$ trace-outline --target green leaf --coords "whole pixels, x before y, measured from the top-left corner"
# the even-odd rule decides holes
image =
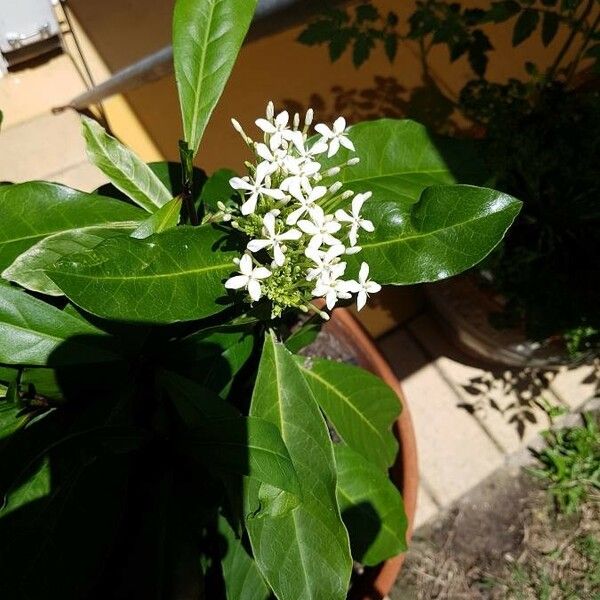
[[[4,500],[4,504],[0,510],[0,518],[4,518],[10,513],[30,503],[48,496],[51,492],[51,476],[48,461],[44,459],[33,471],[29,477],[9,493]]]
[[[238,411],[234,407],[211,390],[175,373],[168,371],[162,371],[159,377],[161,384],[169,395],[180,417],[189,429],[212,419],[231,419],[240,416]]]
[[[324,412],[339,436],[346,444],[382,471],[386,471],[393,463],[398,451],[398,444],[392,432],[392,426],[400,412],[400,404],[397,396],[382,380],[367,371],[355,366],[323,359],[306,359],[298,357],[297,362],[314,395],[315,399]]]
[[[538,24],[540,16],[538,11],[531,9],[525,9],[519,16],[515,24],[513,32],[512,43],[513,47],[517,46],[530,37],[535,30]]]
[[[558,30],[559,22],[559,16],[557,13],[549,12],[545,12],[543,16],[542,27],[542,41],[544,46],[548,46],[553,40]]]
[[[223,557],[221,560],[227,600],[269,600],[271,595],[254,561],[244,547],[241,540],[237,538],[233,530],[224,517],[219,517],[219,532],[223,538],[226,546]]]
[[[169,229],[176,227],[179,221],[182,204],[182,200],[179,196],[169,201],[144,221],[131,233],[131,237],[137,239],[144,239],[156,233],[160,233]]]
[[[298,352],[315,341],[322,327],[323,321],[317,314],[300,327],[285,340],[285,345],[288,350],[294,354]]]
[[[122,222],[109,222],[101,226],[94,225],[65,231],[44,238],[16,258],[12,264],[2,272],[2,277],[7,280],[15,282],[29,290],[53,296],[60,296],[64,294],[43,271],[65,256],[93,248],[106,239],[122,235],[126,235],[139,225],[137,221],[124,221]]]
[[[248,519],[246,524],[256,562],[262,574],[280,600],[314,599],[345,600],[352,566],[347,533],[341,520],[335,495],[336,479],[332,446],[326,424],[302,375],[291,354],[271,336],[266,338],[250,409],[251,416],[267,419],[278,427],[298,475],[302,496],[301,505],[279,517],[266,516],[260,519]],[[259,491],[256,483],[248,488],[249,504],[254,504]]]
[[[56,597],[66,600],[85,598],[105,566],[107,555],[114,541],[128,485],[130,472],[129,462],[120,457],[84,462],[67,461],[52,477],[52,491],[48,494],[0,517],[0,561],[2,568],[2,589],[7,598],[42,598],[48,596],[48,589]]]
[[[233,258],[240,253],[222,248],[225,239],[222,232],[210,226],[192,227],[183,226],[166,231],[143,240],[121,237],[107,240],[92,250],[63,259],[45,271],[71,301],[85,310],[100,317],[126,321],[154,323],[167,323],[200,319],[221,311],[227,303],[223,281],[234,269]]]
[[[407,520],[401,495],[386,473],[373,469],[371,463],[350,448],[342,444],[336,444],[334,448],[338,478],[337,485],[337,495],[344,522],[349,532],[353,559],[365,565],[374,566],[405,551],[407,547],[406,540]]]
[[[380,119],[375,121],[360,123],[350,128],[348,134],[356,149],[356,154],[342,148],[335,157],[329,159],[318,157],[325,170],[356,156],[362,160],[356,165],[345,169],[334,179],[344,183],[344,188],[358,192],[373,191],[373,197],[365,206],[374,202],[394,200],[407,207],[418,200],[423,190],[431,185],[448,184],[457,182],[479,184],[486,180],[486,170],[481,158],[479,148],[473,143],[434,136],[423,126],[411,120]]]
[[[224,472],[240,475],[265,483],[296,496],[300,496],[300,488],[294,466],[278,429],[274,424],[261,418],[237,416],[230,418],[210,419],[195,423],[193,429],[183,436],[182,446],[188,453],[219,473]],[[215,401],[223,401],[216,396]]]
[[[231,198],[235,193],[229,184],[229,180],[238,174],[230,169],[221,169],[214,172],[206,181],[202,189],[200,196],[200,200],[204,207],[210,212],[219,212],[217,202],[222,201],[226,206]]]
[[[89,194],[51,183],[41,182],[30,182],[21,184],[0,186],[0,213],[3,217],[0,221],[0,268],[5,269],[22,253],[47,236],[85,227],[98,226],[119,222],[139,221],[145,217],[145,213],[137,208],[112,199],[94,194]]]
[[[185,338],[171,342],[166,346],[162,359],[164,365],[169,369],[174,370],[197,383],[223,395],[227,394],[233,379],[251,356],[254,346],[254,337],[244,326],[228,328],[212,328],[195,333]]]
[[[378,224],[375,233],[362,235],[359,243],[363,249],[358,258],[353,260],[354,265],[364,260],[371,266],[371,278],[382,284],[412,284],[443,279],[459,273],[479,263],[500,241],[520,210],[521,202],[508,195],[493,190],[464,185],[427,187],[418,203],[407,208],[404,202],[394,201],[393,196],[386,202],[366,202],[364,209],[364,216]]]
[[[176,0],[173,24],[173,44],[175,71],[180,100],[183,122],[184,138],[194,155],[197,151],[199,144],[211,115],[222,93],[251,22],[258,0]]]
[[[91,325],[33,297],[18,289],[0,284],[0,363],[8,364],[50,366],[103,362],[118,360],[118,355],[109,350],[107,336]]]
[[[93,120],[84,116],[82,120],[83,133],[87,146],[87,151],[90,161],[100,169],[116,187],[147,212],[153,213],[159,208],[168,202],[172,197],[169,191],[146,164],[130,150],[105,131],[103,127]]]

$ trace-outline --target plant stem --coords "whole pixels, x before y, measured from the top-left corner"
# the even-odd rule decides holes
[[[561,48],[553,63],[549,69],[546,78],[548,81],[553,79],[557,70],[572,44],[575,38],[580,31],[580,27],[585,21],[589,15],[593,7],[595,0],[589,0],[580,18],[573,23],[571,30],[567,39]]]
[[[181,195],[182,199],[181,216],[182,223],[187,223],[188,221],[195,226],[199,224],[198,214],[196,212],[193,200],[193,154],[185,141],[179,141],[180,156],[182,171],[182,191]]]
[[[592,36],[598,27],[600,23],[600,15],[599,13],[591,26],[588,30],[580,47],[576,55],[569,68],[569,71],[566,79],[568,83],[576,73],[579,63],[584,54],[584,53],[588,46]]]

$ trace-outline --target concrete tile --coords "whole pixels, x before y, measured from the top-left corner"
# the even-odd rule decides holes
[[[583,365],[573,369],[561,368],[552,383],[552,387],[555,392],[571,410],[577,410],[586,402],[592,398],[596,397],[600,397],[600,360],[590,364]]]
[[[63,105],[85,90],[85,85],[73,63],[68,55],[63,54],[39,65],[10,73],[0,78],[0,106],[4,114],[3,129],[30,120],[34,117],[44,113],[48,113],[52,108]]]
[[[460,397],[456,405],[479,420],[503,451],[509,453],[517,451],[540,432],[550,426],[550,420],[543,406],[560,404],[548,385],[554,376],[554,371],[544,371],[533,369],[523,369],[493,368],[466,355],[454,346],[431,315],[422,315],[410,323],[409,329],[428,353],[443,376]]]
[[[75,113],[67,112],[58,115],[46,114],[0,132],[0,181],[20,182],[35,179],[40,179],[49,174],[61,172],[86,160],[85,148],[80,129],[80,119]]]
[[[418,490],[417,503],[415,518],[414,529],[417,529],[435,517],[439,512],[439,508],[434,501],[429,493],[421,485]]]
[[[462,409],[457,408],[457,397],[454,391],[404,330],[398,330],[381,339],[379,345],[398,376],[407,399],[416,431],[421,477],[436,502],[441,506],[446,506],[461,496],[503,463],[503,455],[475,420]]]
[[[57,173],[44,177],[44,179],[65,185],[86,192],[91,192],[109,181],[106,177],[97,167],[88,162],[84,162]]]

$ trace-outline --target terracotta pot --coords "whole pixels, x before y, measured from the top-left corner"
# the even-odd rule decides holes
[[[528,367],[543,368],[551,368],[563,365],[572,365],[576,363],[566,353],[563,341],[559,336],[540,341],[530,340],[522,327],[497,329],[490,322],[489,315],[502,311],[505,301],[502,296],[482,287],[475,276],[467,274],[424,286],[428,301],[434,309],[440,323],[457,346],[465,353],[477,359],[491,363],[520,368]]]
[[[391,368],[369,335],[347,309],[336,309],[326,327],[337,340],[351,349],[359,365],[382,379],[395,391],[402,406],[402,412],[395,425],[394,431],[399,442],[399,452],[395,463],[390,470],[390,476],[402,495],[408,520],[407,542],[411,539],[415,513],[418,485],[418,474],[416,442],[410,412],[399,383]],[[374,568],[367,568],[353,585],[349,596],[350,600],[381,600],[389,594],[397,578],[404,560],[404,555],[399,555]]]

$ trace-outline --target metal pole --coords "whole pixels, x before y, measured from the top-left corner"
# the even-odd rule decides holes
[[[167,46],[156,52],[145,57],[139,61],[124,68],[102,83],[83,93],[70,101],[68,105],[54,109],[56,113],[69,108],[77,110],[83,110],[90,106],[101,102],[110,96],[135,89],[147,83],[158,80],[173,72],[173,51],[172,46]],[[304,20],[323,6],[322,0],[260,0],[253,22],[246,41],[252,41],[290,27]]]

